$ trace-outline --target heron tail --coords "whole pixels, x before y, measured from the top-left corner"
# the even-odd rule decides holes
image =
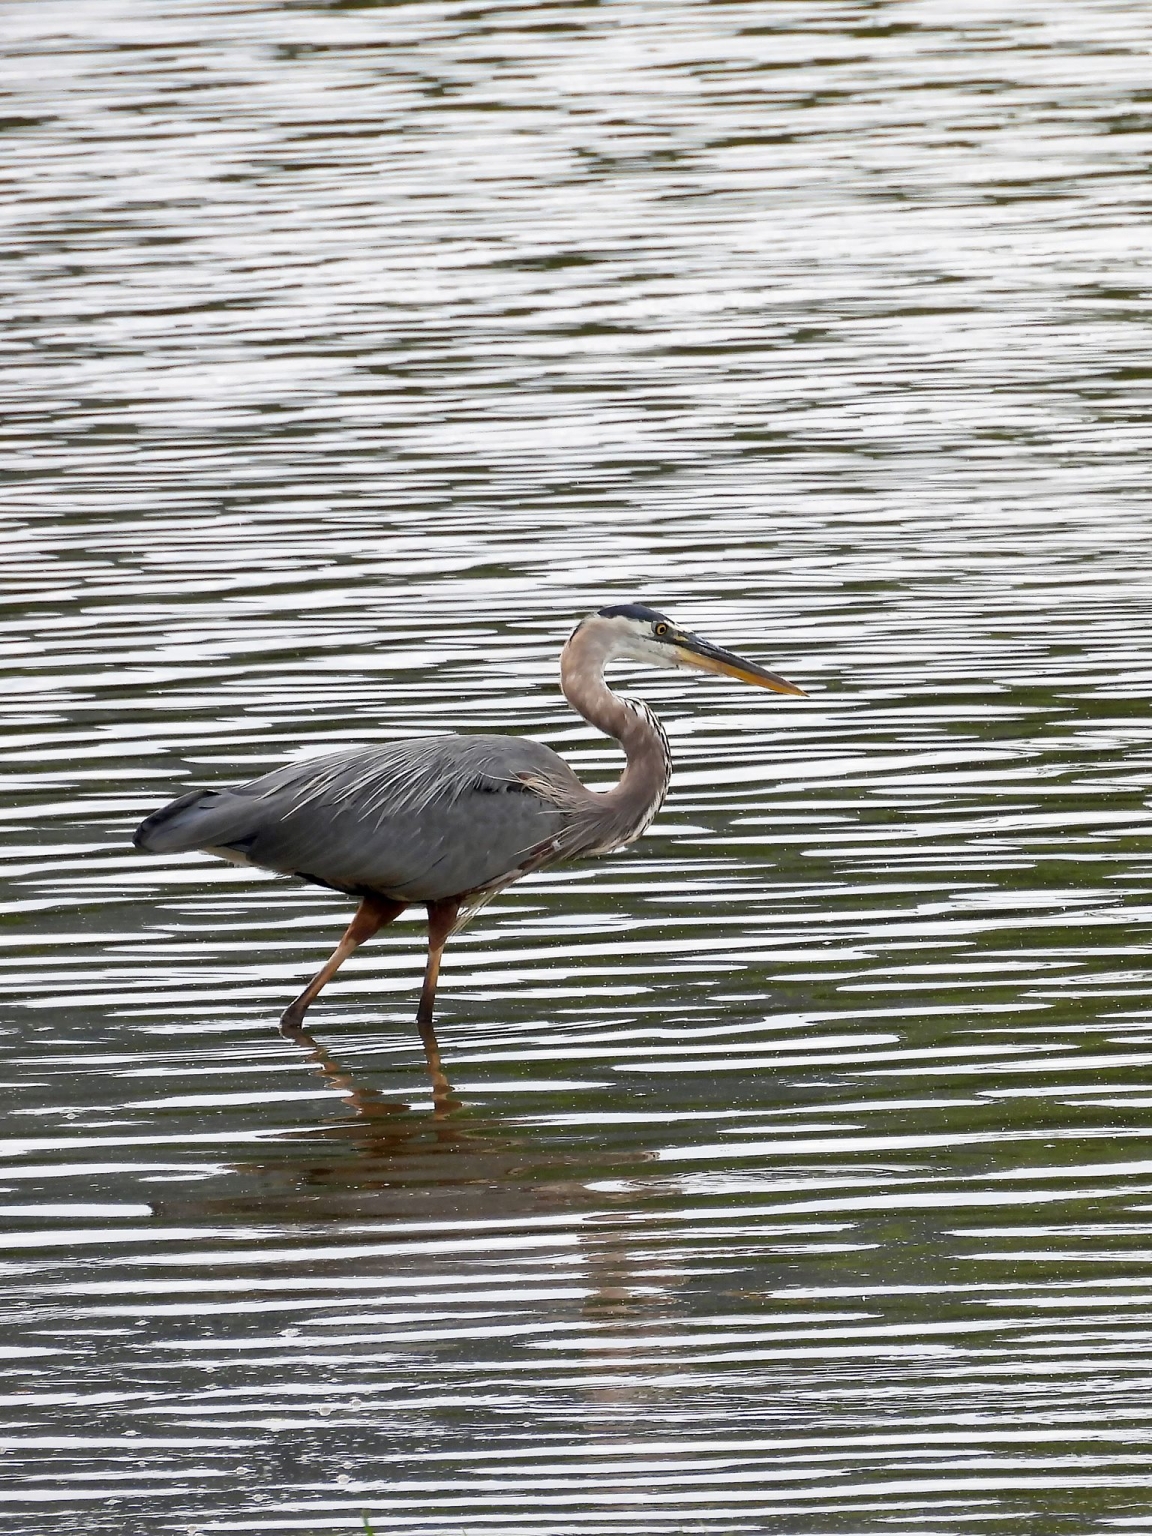
[[[133,839],[135,848],[152,853],[176,853],[222,846],[235,846],[251,836],[255,830],[254,804],[251,798],[212,790],[197,790],[180,797],[148,816],[136,830]]]

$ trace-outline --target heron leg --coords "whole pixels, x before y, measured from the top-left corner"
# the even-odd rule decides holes
[[[438,1044],[433,1025],[434,1003],[441,959],[444,947],[455,924],[461,903],[458,898],[428,903],[428,958],[417,1018],[437,1105],[456,1103],[450,1097],[452,1091],[441,1065]]]
[[[366,896],[362,900],[353,918],[332,955],[299,996],[288,1006],[280,1020],[281,1030],[286,1033],[300,1030],[305,1011],[347,958],[366,940],[370,938],[382,927],[392,922],[405,908],[406,904],[380,896]]]

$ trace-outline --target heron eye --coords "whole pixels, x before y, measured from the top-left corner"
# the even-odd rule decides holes
[[[666,636],[669,631],[669,626],[665,623],[659,623],[654,626],[654,632],[655,636],[660,637]]]

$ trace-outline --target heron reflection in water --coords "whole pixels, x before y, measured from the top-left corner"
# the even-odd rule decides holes
[[[524,875],[569,860],[608,853],[638,840],[662,805],[670,781],[671,757],[665,733],[646,703],[614,694],[604,681],[604,666],[615,660],[712,672],[784,694],[804,696],[793,684],[677,626],[664,615],[636,603],[606,607],[582,620],[565,644],[560,663],[562,692],[578,714],[620,743],[628,760],[619,784],[605,792],[591,792],[553,750],[529,738],[494,735],[451,735],[390,743],[294,762],[241,786],[193,791],[153,813],[138,828],[133,841],[138,849],[165,854],[197,850],[302,879],[359,898],[359,907],[332,956],[281,1016],[284,1034],[299,1034],[306,1009],[354,950],[413,903],[427,907],[428,955],[417,1020],[434,1085],[446,1086],[433,1027],[435,993],[444,944],[495,894]]]

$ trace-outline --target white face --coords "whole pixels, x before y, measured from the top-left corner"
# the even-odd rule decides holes
[[[626,659],[662,669],[688,669],[731,677],[742,682],[781,693],[803,696],[803,690],[758,665],[679,628],[671,621],[658,614],[649,619],[626,614],[593,613],[576,628],[583,642],[583,654],[590,660],[597,655],[602,666],[614,659]]]
[[[597,614],[593,621],[610,629],[612,641],[608,659],[625,659],[664,669],[679,669],[687,666],[675,647],[659,638],[658,629],[662,628],[670,639],[677,631],[669,621],[657,626],[654,622],[622,616],[606,618]]]

